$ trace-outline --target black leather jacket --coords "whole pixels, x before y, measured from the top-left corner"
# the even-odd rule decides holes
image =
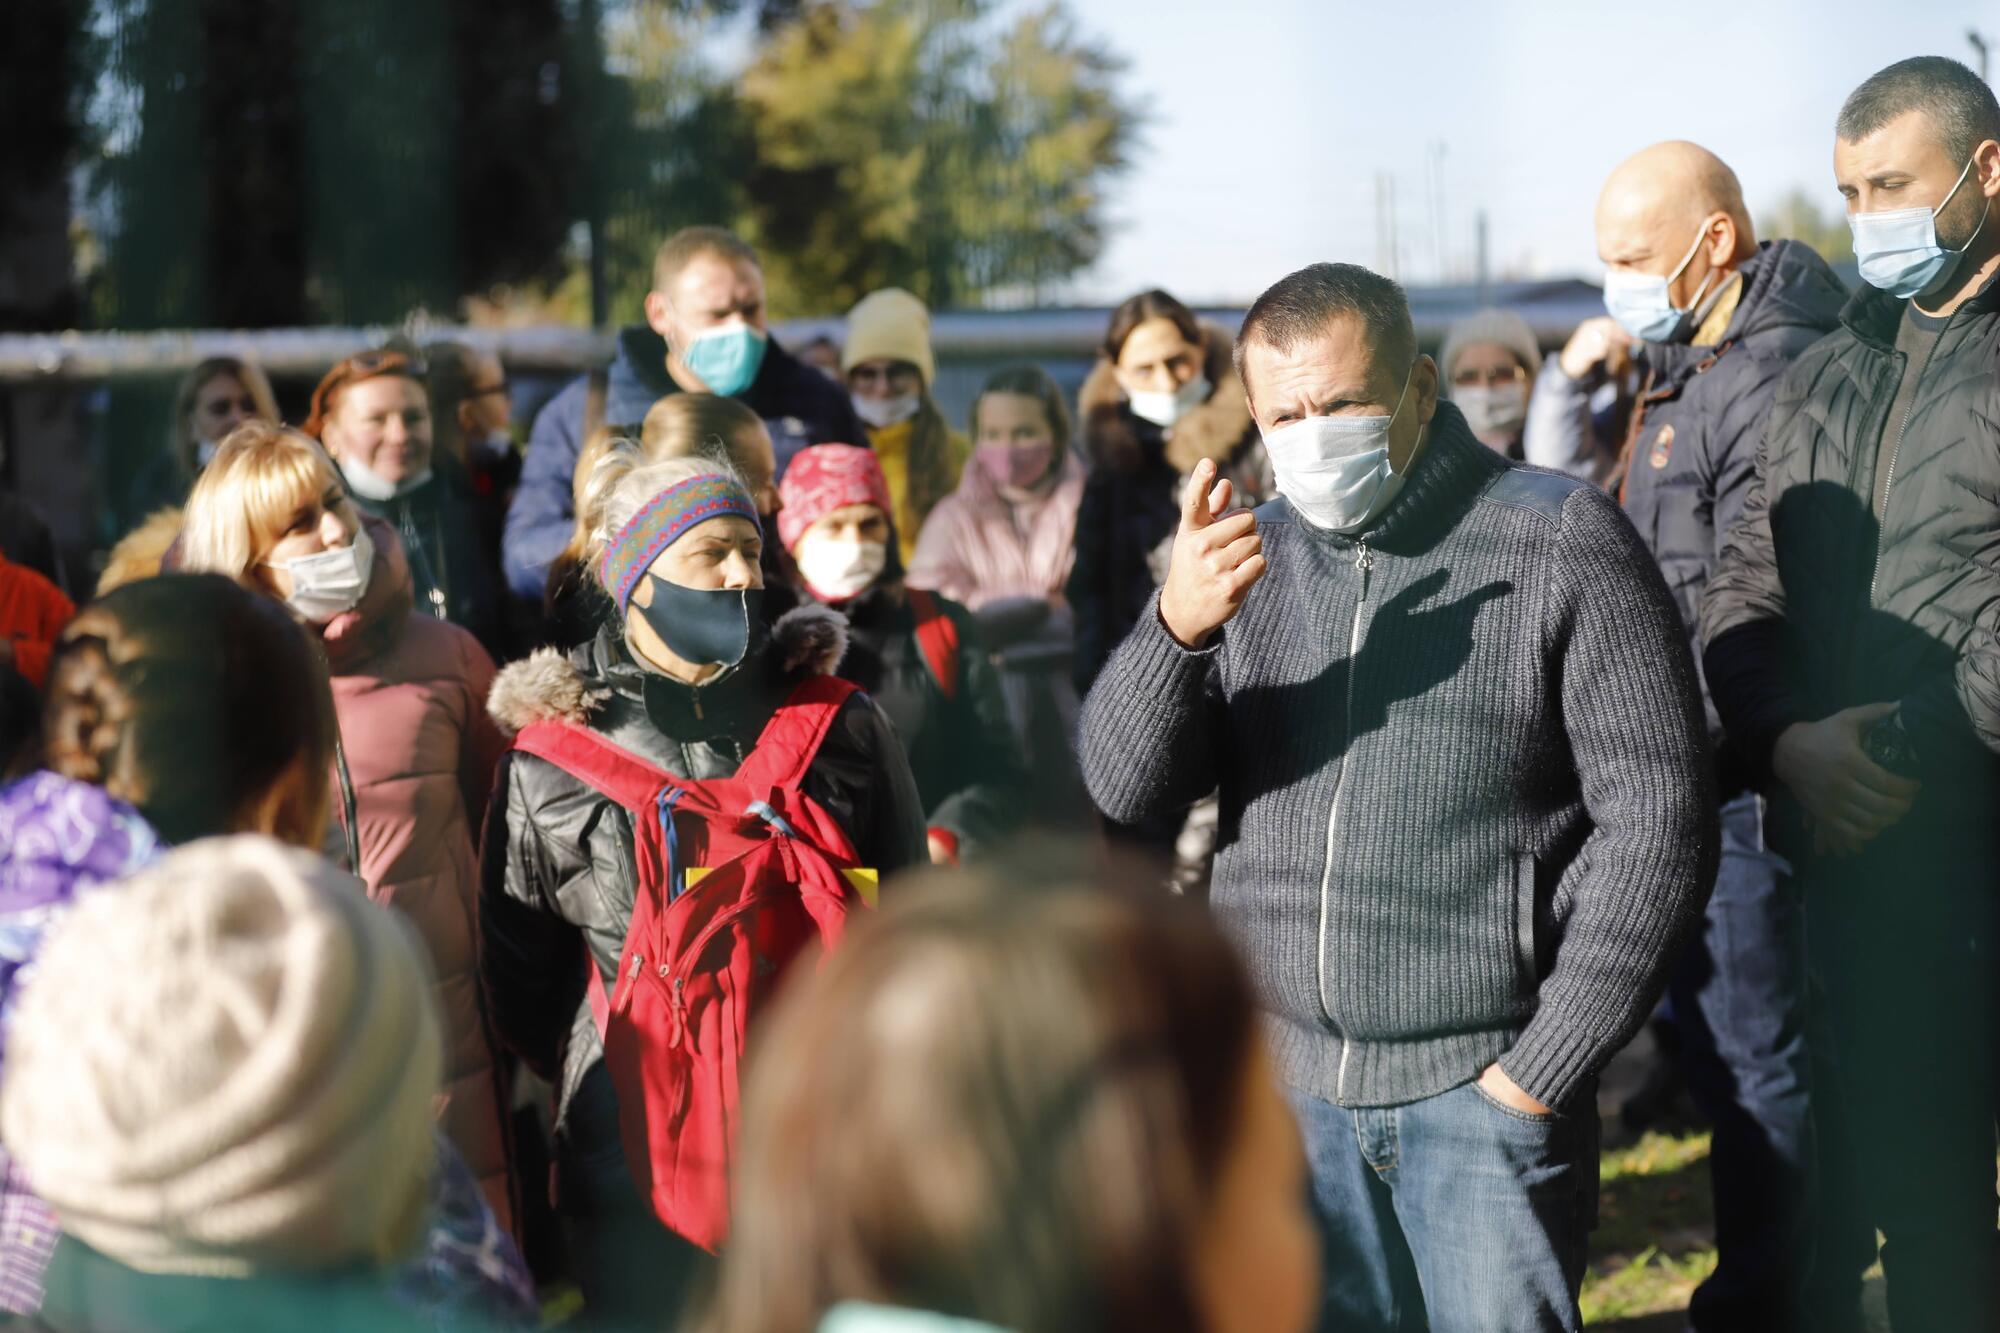
[[[559,1122],[601,1050],[588,1010],[580,953],[585,949],[608,987],[614,982],[638,887],[632,823],[625,809],[541,758],[516,752],[503,759],[484,829],[481,875],[481,973],[501,1041],[545,1076],[559,1079]],[[512,730],[545,717],[581,721],[623,748],[675,775],[698,779],[732,775],[752,748],[772,712],[807,670],[826,670],[844,647],[844,628],[831,612],[809,607],[782,620],[770,645],[718,683],[691,688],[637,665],[614,624],[565,657],[548,649],[508,668],[495,683],[490,708]],[[806,779],[805,790],[844,826],[864,864],[888,876],[928,860],[924,814],[906,758],[890,724],[871,699],[858,694],[845,705]],[[814,662],[788,669],[810,646]]]

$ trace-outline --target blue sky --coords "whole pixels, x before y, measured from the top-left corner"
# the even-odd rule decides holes
[[[1474,211],[1486,208],[1494,268],[1523,275],[1598,275],[1590,220],[1598,187],[1611,168],[1634,149],[1664,138],[1690,138],[1716,151],[1738,171],[1754,215],[1795,186],[1807,188],[1831,214],[1841,207],[1831,179],[1832,122],[1844,94],[1878,67],[1913,54],[1943,54],[1974,63],[1965,32],[1975,26],[1995,41],[1994,72],[2000,76],[2000,5],[1938,0],[1745,0],[1715,4],[1513,3],[1352,4],[1349,0],[1233,0],[1199,5],[1168,0],[1069,0],[1082,27],[1130,59],[1127,86],[1153,113],[1133,169],[1110,192],[1115,231],[1102,260],[1067,293],[1076,300],[1114,300],[1148,285],[1165,285],[1189,301],[1245,300],[1290,269],[1328,258],[1378,265],[1376,175],[1395,176],[1401,278],[1421,284],[1438,276],[1433,234],[1442,236],[1445,267],[1470,267]],[[1427,154],[1442,141],[1441,228],[1433,228]]]

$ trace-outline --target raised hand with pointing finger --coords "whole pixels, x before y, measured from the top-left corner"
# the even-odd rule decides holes
[[[1190,649],[1200,649],[1212,634],[1234,616],[1268,568],[1254,514],[1247,510],[1227,513],[1235,492],[1230,480],[1217,480],[1217,465],[1206,458],[1196,465],[1183,494],[1181,517],[1160,602],[1160,618],[1177,642]]]

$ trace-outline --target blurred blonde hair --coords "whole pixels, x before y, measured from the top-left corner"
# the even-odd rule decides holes
[[[179,535],[183,524],[183,510],[169,506],[154,513],[116,543],[108,555],[106,565],[96,585],[95,595],[100,597],[122,586],[159,575],[165,555]]]
[[[722,465],[717,469],[742,480],[746,471],[741,453],[746,432],[764,433],[764,423],[753,410],[734,399],[712,394],[678,393],[663,398],[646,413],[637,441],[603,426],[592,432],[581,448],[573,477],[573,507],[576,518],[570,539],[551,567],[556,577],[594,561],[602,546],[592,546],[592,529],[585,496],[599,464],[614,447],[635,451],[641,463],[678,459],[701,459]]]
[[[338,473],[321,447],[308,436],[289,428],[265,422],[249,422],[230,433],[196,483],[184,512],[181,567],[188,571],[214,571],[245,582],[266,551],[278,540],[303,501],[319,495],[330,485],[341,485]]]
[[[211,381],[223,375],[235,377],[255,404],[258,417],[269,422],[278,422],[280,416],[272,386],[264,371],[254,363],[232,356],[209,358],[199,363],[184,376],[177,389],[170,443],[175,454],[191,473],[199,471],[198,444],[189,422],[199,393]]]

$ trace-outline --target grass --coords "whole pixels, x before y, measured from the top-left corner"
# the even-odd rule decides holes
[[[1650,1132],[1631,1145],[1606,1151],[1601,1158],[1600,1215],[1580,1300],[1587,1324],[1629,1329],[1677,1328],[1690,1294],[1715,1268],[1707,1132],[1676,1136]],[[1672,1314],[1673,1320],[1645,1318]]]
[[[1648,1132],[1632,1145],[1609,1149],[1601,1155],[1600,1216],[1580,1297],[1585,1325],[1621,1333],[1678,1333],[1685,1328],[1685,1307],[1695,1288],[1712,1273],[1716,1265],[1708,1159],[1711,1138],[1705,1131],[1674,1134]],[[1879,1264],[1864,1279],[1863,1314],[1871,1333],[1888,1333],[1883,1284]]]

